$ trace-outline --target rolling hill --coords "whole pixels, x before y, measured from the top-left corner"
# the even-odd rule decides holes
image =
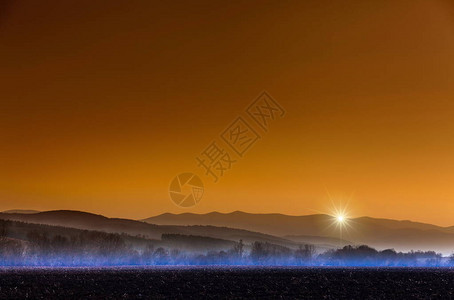
[[[140,235],[152,239],[161,239],[162,234],[173,234],[201,236],[239,242],[240,238],[246,243],[251,243],[255,241],[267,242],[288,247],[294,248],[298,247],[298,243],[284,238],[256,232],[241,229],[237,229],[207,225],[202,226],[198,225],[185,226],[163,225],[157,225],[135,220],[115,218],[108,218],[104,216],[78,211],[59,210],[55,211],[40,212],[34,214],[6,213],[0,213],[0,219],[19,221],[29,223],[68,227],[72,228],[101,231],[113,233],[125,233],[129,235]]]
[[[310,242],[312,236],[339,239],[340,233],[334,222],[333,217],[323,214],[300,216],[292,216],[280,214],[253,214],[236,211],[231,213],[224,213],[215,212],[204,214],[194,214],[190,213],[174,214],[167,213],[143,220],[148,223],[164,225],[192,225],[196,224],[203,225],[224,226],[232,228],[245,229],[283,237],[298,242]],[[343,231],[342,238],[356,244],[366,244],[379,249],[388,248],[393,248],[400,251],[419,250],[432,250],[439,251],[445,254],[450,254],[454,249],[454,234],[453,227],[440,227],[435,225],[408,221],[403,221],[365,217],[361,217],[348,220],[348,226]]]
[[[34,213],[0,213],[0,219],[6,219],[32,223],[67,227],[116,233],[124,233],[135,236],[140,235],[150,239],[161,239],[162,234],[190,235],[220,239],[230,241],[237,241],[241,239],[246,243],[251,243],[255,241],[266,242],[293,248],[306,243],[314,244],[321,249],[332,248],[347,244],[365,244],[378,249],[393,248],[398,251],[423,250],[434,250],[447,255],[452,253],[454,249],[454,232],[452,227],[441,227],[434,225],[415,222],[363,217],[348,220],[349,226],[343,230],[341,241],[339,231],[333,223],[333,217],[326,215],[290,216],[279,214],[253,214],[241,212],[236,212],[224,214],[216,212],[205,214],[163,214],[140,221],[120,218],[110,218],[100,215],[77,211],[60,210]]]

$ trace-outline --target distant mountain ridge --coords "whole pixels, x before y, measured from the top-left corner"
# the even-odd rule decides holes
[[[1,212],[4,213],[11,213],[28,214],[33,214],[38,213],[41,211],[33,210],[16,209],[12,209],[14,210],[8,210]]]
[[[300,235],[304,234],[313,235],[313,230],[320,230],[325,233],[326,223],[333,224],[335,221],[334,217],[324,214],[319,214],[295,216],[274,213],[264,214],[258,214],[235,211],[236,212],[226,213],[214,212],[203,214],[186,213],[178,214],[166,213],[144,219],[145,222],[162,225],[203,225],[226,226],[234,228],[238,228],[249,227],[249,229],[255,229],[258,231],[280,236],[287,235]],[[407,229],[438,230],[448,233],[454,233],[454,226],[448,227],[442,227],[436,225],[406,220],[397,220],[380,218],[364,217],[348,219],[352,226],[356,223],[366,223],[370,225],[374,225],[379,224],[390,229]]]
[[[301,242],[301,236],[313,236],[335,238],[339,238],[339,229],[337,229],[335,220],[332,216],[319,214],[314,215],[292,216],[281,214],[252,214],[239,211],[224,213],[215,212],[204,214],[197,214],[189,213],[175,214],[167,213],[142,220],[148,223],[164,225],[191,225],[195,224],[221,226],[250,230],[291,239],[297,242]],[[343,230],[343,239],[359,244],[367,244],[379,248],[393,248],[404,251],[413,250],[436,250],[446,253],[454,252],[454,227],[442,227],[430,224],[415,222],[406,220],[402,221],[365,217],[348,219],[348,227]]]
[[[333,248],[348,244],[365,244],[378,249],[393,248],[398,251],[421,250],[434,250],[447,255],[454,251],[454,227],[441,227],[434,225],[408,221],[401,221],[363,217],[348,220],[349,228],[343,230],[341,240],[339,229],[335,226],[333,217],[326,215],[290,216],[279,214],[253,214],[241,212],[235,212],[226,214],[215,212],[204,214],[185,213],[181,214],[163,214],[140,221],[120,218],[110,218],[100,215],[77,211],[60,210],[41,212],[31,214],[17,213],[0,213],[0,219],[8,219],[31,223],[43,224],[109,232],[124,233],[131,235],[142,235],[152,239],[160,239],[163,234],[171,234],[190,235],[215,238],[232,241],[237,241],[241,239],[246,243],[251,243],[255,241],[267,242],[292,248],[298,247],[298,245],[308,243],[315,244],[321,248]]]
[[[115,233],[125,233],[131,235],[140,235],[145,236],[151,239],[161,239],[162,234],[173,234],[202,236],[233,241],[237,241],[241,240],[251,243],[255,241],[267,242],[289,247],[294,248],[299,245],[295,242],[284,238],[246,230],[212,226],[198,226],[200,225],[187,226],[157,225],[135,220],[116,218],[110,218],[100,215],[79,211],[61,210],[41,212],[34,214],[4,213],[0,213],[0,219],[19,221],[29,223],[68,227],[72,228],[101,231]]]

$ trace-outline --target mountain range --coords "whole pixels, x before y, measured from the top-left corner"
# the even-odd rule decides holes
[[[344,239],[341,243],[364,244],[380,249],[393,248],[400,251],[419,250],[435,250],[446,254],[454,252],[454,227],[441,227],[435,225],[405,220],[401,221],[397,220],[366,217],[353,218],[346,220],[341,233],[340,229],[333,216],[321,214],[294,216],[279,214],[254,214],[237,211],[230,213],[221,213],[215,212],[204,214],[195,214],[191,213],[173,214],[167,213],[142,220],[148,223],[163,225],[173,224],[178,225],[209,225],[251,230],[285,238],[297,242],[309,242],[310,237],[318,237],[315,243],[321,243],[320,238],[327,238],[326,242],[333,245],[333,239]]]
[[[348,219],[341,233],[332,216],[320,214],[315,215],[293,216],[278,214],[253,214],[244,212],[195,214],[191,213],[173,214],[167,213],[140,220],[110,218],[100,215],[77,211],[59,210],[61,211],[31,212],[6,212],[0,213],[0,219],[7,219],[31,223],[43,224],[91,230],[139,235],[152,239],[160,239],[163,234],[174,234],[202,236],[232,241],[237,241],[241,239],[246,243],[251,243],[255,241],[267,242],[293,248],[306,243],[314,244],[321,249],[327,249],[349,244],[365,244],[380,249],[392,248],[398,251],[421,250],[433,250],[448,255],[454,251],[454,227],[442,227],[430,224],[408,221],[403,221],[365,217]]]

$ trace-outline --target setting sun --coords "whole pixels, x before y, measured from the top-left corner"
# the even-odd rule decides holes
[[[342,215],[338,215],[336,218],[339,223],[343,223],[345,221],[345,217]]]

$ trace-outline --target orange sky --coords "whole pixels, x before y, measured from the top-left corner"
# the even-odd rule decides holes
[[[350,201],[351,214],[422,221],[453,226],[454,193],[454,5],[449,1],[248,1],[170,1],[93,1],[84,1],[1,1],[0,9],[0,209],[75,209],[122,217],[141,218],[164,212],[248,211],[305,214],[328,211],[330,204],[328,191],[334,201]],[[197,167],[195,158],[263,90],[267,90],[287,111],[285,117],[273,123],[268,133],[215,184]],[[173,176],[184,171],[196,171],[205,183],[206,193],[198,206],[186,210],[178,208],[169,200],[168,187]]]

